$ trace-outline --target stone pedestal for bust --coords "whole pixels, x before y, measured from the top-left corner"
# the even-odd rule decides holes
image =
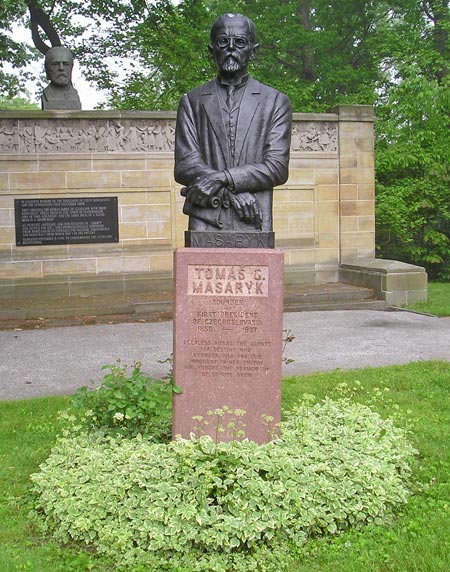
[[[198,437],[205,433],[222,442],[246,437],[261,444],[272,439],[281,415],[282,322],[283,312],[283,273],[284,257],[281,251],[271,249],[181,248],[175,252],[174,372],[176,384],[182,387],[183,393],[174,396],[173,437],[189,438],[193,434]]]

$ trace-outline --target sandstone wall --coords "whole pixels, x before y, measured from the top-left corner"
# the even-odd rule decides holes
[[[173,112],[123,112],[101,111],[69,112],[0,112],[0,297],[26,296],[40,294],[66,295],[93,294],[106,291],[123,292],[167,285],[171,277],[173,249],[183,246],[187,219],[182,213],[182,199],[173,177],[173,155],[175,116]],[[339,280],[339,264],[360,257],[375,257],[374,201],[373,113],[370,106],[342,106],[327,114],[294,114],[289,181],[274,191],[274,227],[277,247],[284,251],[287,281],[326,282]],[[14,199],[25,198],[103,197],[118,197],[119,239],[118,243],[33,246],[16,246]]]

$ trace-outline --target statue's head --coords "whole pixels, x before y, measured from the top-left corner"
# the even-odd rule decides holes
[[[64,47],[53,47],[48,50],[45,56],[45,68],[47,76],[50,82],[60,87],[67,87],[71,82],[73,63],[73,57],[71,51]]]
[[[249,18],[240,14],[232,14],[228,13],[219,17],[211,27],[209,50],[213,56],[216,63],[221,74],[227,76],[241,76],[247,73],[248,64],[251,58],[255,55],[258,48],[256,41],[256,32],[254,24]]]

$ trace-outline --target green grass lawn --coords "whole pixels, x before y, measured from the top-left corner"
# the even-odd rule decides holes
[[[408,309],[435,315],[442,317],[446,317],[450,316],[450,283],[444,283],[430,282],[428,285],[428,301],[409,306]]]
[[[449,415],[450,364],[446,362],[422,362],[408,365],[316,374],[285,379],[283,383],[283,408],[288,411],[306,393],[321,397],[338,397],[344,394],[378,409],[384,415],[395,416],[399,423],[408,423],[412,432],[411,437],[420,453],[415,473],[420,486],[410,502],[388,527],[372,527],[360,532],[349,531],[339,538],[312,541],[299,551],[298,562],[291,572],[432,572],[450,570],[450,446]],[[26,571],[37,572],[78,572],[90,570],[105,572],[115,569],[96,561],[93,555],[73,547],[60,547],[38,536],[29,524],[27,503],[30,485],[29,477],[46,458],[58,432],[57,412],[66,405],[67,399],[59,397],[0,403],[0,572]]]

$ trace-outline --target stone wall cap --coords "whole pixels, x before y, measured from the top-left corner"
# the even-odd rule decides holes
[[[371,122],[375,121],[375,117],[374,110],[372,105],[341,105],[334,107],[331,111],[337,114],[340,121],[364,121]]]
[[[0,119],[95,119],[176,119],[177,112],[170,110],[160,111],[134,110],[60,110],[54,111],[48,110],[44,111],[38,110],[0,110]],[[339,120],[339,113],[309,113],[293,112],[293,121],[302,121],[307,122],[316,121],[320,122],[331,121],[335,122]]]
[[[136,110],[57,110],[53,111],[49,110],[0,110],[0,119],[59,119],[63,118],[70,119],[142,119],[146,118],[157,119],[176,119],[176,111],[170,110],[158,111]],[[330,112],[324,113],[311,113],[293,112],[293,121],[337,121],[341,120],[366,121],[374,121],[375,117],[372,106],[368,105],[345,105],[334,107]]]
[[[425,268],[396,260],[382,259],[360,257],[340,264],[341,268],[346,269],[351,269],[355,270],[359,269],[387,274],[388,273],[397,273],[414,272],[421,273],[425,272]]]
[[[58,110],[59,111],[23,110],[0,110],[0,120],[5,119],[91,119],[176,119],[176,111],[163,111],[121,110],[92,110],[78,111],[68,110],[64,111]]]
[[[338,121],[339,117],[337,113],[309,113],[293,112],[292,117],[293,121],[303,121],[307,122],[312,121]]]

